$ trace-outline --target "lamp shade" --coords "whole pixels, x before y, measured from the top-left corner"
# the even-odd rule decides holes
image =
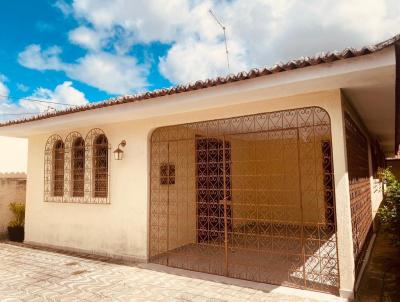
[[[124,154],[123,150],[118,147],[117,149],[113,151],[115,161],[116,160],[122,160],[123,158],[123,152]]]

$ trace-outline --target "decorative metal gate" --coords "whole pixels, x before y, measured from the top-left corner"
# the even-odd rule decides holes
[[[151,137],[151,181],[150,220],[150,261],[168,266],[261,282],[311,289],[319,291],[338,293],[339,283],[333,169],[331,154],[331,137],[330,120],[326,111],[317,107],[305,108],[165,127],[156,129]]]

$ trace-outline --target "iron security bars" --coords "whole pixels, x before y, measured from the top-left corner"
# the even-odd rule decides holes
[[[330,120],[326,110],[315,107],[290,110],[158,128],[152,135],[151,144],[150,257],[152,262],[180,268],[249,280],[337,293],[339,285],[333,169],[332,161]],[[159,167],[174,165],[174,183],[163,181],[166,172]]]
[[[49,137],[46,143],[44,155],[44,183],[45,201],[56,202],[89,203],[106,204],[110,203],[109,194],[109,166],[110,146],[106,135],[101,129],[95,128],[89,131],[84,139],[79,132],[73,131],[66,136],[65,145],[62,139],[59,135],[53,135]]]
[[[372,235],[372,219],[371,196],[371,186],[369,176],[368,143],[367,139],[348,113],[345,113],[345,120],[346,143],[347,153],[348,171],[350,186],[350,198],[353,244],[353,251],[355,259],[356,277],[361,269],[364,257]]]

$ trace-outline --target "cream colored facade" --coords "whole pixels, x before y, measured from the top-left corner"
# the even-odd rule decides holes
[[[27,173],[27,161],[28,143],[27,139],[23,138],[19,138],[11,137],[0,136],[0,173]]]
[[[351,299],[356,284],[355,275],[348,170],[344,116],[345,111],[349,112],[369,140],[382,136],[386,153],[393,145],[391,138],[394,132],[393,127],[383,127],[370,118],[394,120],[391,87],[395,72],[394,52],[392,47],[364,57],[349,59],[238,82],[210,88],[92,110],[84,111],[36,121],[20,125],[11,125],[0,129],[0,134],[28,137],[28,173],[25,242],[146,261],[149,257],[150,178],[151,166],[151,136],[157,128],[172,125],[314,106],[324,109],[330,117],[336,205],[337,247],[340,281],[340,295]],[[78,131],[84,137],[93,128],[99,128],[103,130],[113,151],[123,139],[127,141],[123,160],[117,161],[110,156],[109,167],[109,204],[44,202],[44,149],[48,138],[55,133],[63,138],[73,131]],[[185,195],[176,199],[179,212],[196,214],[194,208],[188,200],[196,200],[195,183],[187,187]],[[188,231],[177,237],[173,248],[195,240],[194,220],[182,221],[179,227]],[[372,216],[376,211],[382,198],[376,187],[381,186],[372,178],[371,159],[370,155],[370,175],[372,190]],[[194,157],[194,145],[178,143],[175,147],[188,152],[181,152],[186,158]],[[311,211],[315,206],[303,209],[306,219],[314,223],[321,213]],[[248,143],[233,140],[232,158],[241,158],[240,146]],[[194,178],[195,170],[181,164],[180,169],[188,171],[187,178]],[[388,105],[379,107],[374,97],[385,97]],[[241,174],[239,165],[232,168],[232,177]],[[180,178],[178,170],[175,187],[188,182]],[[274,146],[266,144],[264,149],[274,153]],[[314,159],[317,165],[321,158],[317,156]]]
[[[150,146],[149,140],[154,129],[164,126],[211,119],[314,106],[321,107],[329,113],[331,119],[333,156],[335,172],[337,224],[341,290],[352,291],[355,276],[351,272],[354,265],[352,246],[348,183],[346,168],[345,142],[343,125],[342,96],[339,89],[325,92],[299,95],[292,97],[239,104],[216,109],[197,111],[190,113],[171,115],[121,123],[96,125],[106,133],[113,150],[123,138],[128,142],[124,150],[125,156],[122,161],[110,160],[110,204],[83,204],[43,202],[44,172],[44,147],[51,132],[41,135],[29,137],[28,171],[30,176],[28,180],[26,227],[26,242],[69,248],[137,259],[145,261],[148,256],[149,179]],[[70,129],[57,132],[62,138],[72,131],[79,131],[84,137],[91,127]]]

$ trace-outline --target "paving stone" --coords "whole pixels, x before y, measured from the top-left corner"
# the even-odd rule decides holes
[[[90,302],[121,301],[125,302],[132,301],[172,301],[215,302],[238,301],[297,302],[317,302],[322,300],[305,298],[263,291],[227,284],[165,273],[135,266],[120,265],[112,262],[104,262],[107,258],[90,255],[84,258],[76,257],[70,254],[58,253],[4,243],[0,243],[0,281],[0,301],[56,301],[86,301]]]
[[[400,296],[399,292],[400,284],[400,247],[395,245],[392,241],[391,238],[383,226],[378,233],[375,241],[371,256],[362,278],[356,299],[357,302],[363,302],[400,301]]]

